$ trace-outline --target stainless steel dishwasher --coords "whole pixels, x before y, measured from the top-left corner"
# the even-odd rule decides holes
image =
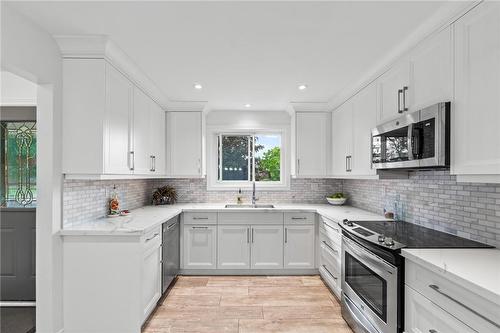
[[[162,232],[162,292],[163,294],[178,274],[180,266],[180,228],[179,217],[177,216],[163,223]]]

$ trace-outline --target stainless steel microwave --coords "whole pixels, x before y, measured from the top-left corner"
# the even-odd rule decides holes
[[[443,102],[431,106],[421,110],[406,114],[396,119],[380,125],[372,130],[371,151],[372,165],[374,169],[417,168],[448,167],[450,158],[450,102]]]

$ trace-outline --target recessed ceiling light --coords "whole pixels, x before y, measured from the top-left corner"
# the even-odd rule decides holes
[[[197,83],[193,85],[195,89],[200,90],[203,88],[201,84]]]
[[[307,85],[303,84],[299,85],[298,88],[299,90],[303,90],[307,89]]]
[[[243,106],[246,108],[250,108],[252,105],[248,103]]]

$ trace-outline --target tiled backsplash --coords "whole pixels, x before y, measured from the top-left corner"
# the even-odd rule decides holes
[[[405,211],[404,220],[500,247],[500,184],[457,183],[455,176],[450,176],[448,171],[412,171],[408,180],[346,180],[324,179],[292,179],[290,191],[264,191],[257,189],[257,195],[260,203],[323,203],[326,195],[343,190],[349,197],[348,204],[377,213],[382,214],[385,205],[399,195]],[[206,191],[206,179],[158,179],[154,180],[117,180],[98,181],[64,180],[64,204],[63,219],[65,225],[89,220],[105,216],[107,212],[107,202],[113,186],[117,186],[122,208],[133,209],[150,203],[152,190],[157,187],[167,184],[176,187],[178,194],[178,203],[219,202],[235,202],[237,194],[233,191]],[[251,202],[251,191],[243,191],[244,201]]]
[[[122,209],[133,209],[150,203],[153,189],[165,185],[170,185],[177,189],[179,203],[224,202],[231,203],[236,201],[236,191],[207,191],[206,179],[158,179],[156,180],[113,180],[99,181],[65,180],[63,196],[64,203],[63,214],[64,225],[86,221],[105,216],[107,212],[107,205],[112,187],[116,185],[120,200]],[[257,195],[260,203],[291,203],[295,202],[306,203],[320,203],[325,202],[325,196],[341,190],[341,181],[330,179],[291,179],[290,190],[270,191],[257,190]],[[244,201],[251,202],[251,191],[243,191]]]
[[[409,180],[343,180],[343,190],[349,197],[348,204],[377,213],[382,213],[387,200],[393,200],[398,194],[404,208],[404,217],[406,221],[454,234],[462,237],[480,241],[500,247],[500,184],[457,183],[455,176],[450,175],[448,171],[419,171],[410,173]]]

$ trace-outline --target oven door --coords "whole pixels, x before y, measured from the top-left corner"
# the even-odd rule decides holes
[[[394,333],[398,332],[398,310],[397,306],[398,294],[398,268],[375,255],[353,241],[344,236],[342,243],[342,279],[341,281],[343,297],[342,304],[343,315],[348,322],[356,321],[358,325],[351,325],[351,327],[360,325],[365,328],[358,332],[372,332],[366,327],[375,327],[375,332],[388,333]],[[370,324],[366,326],[366,321]]]
[[[372,149],[371,154],[373,167],[377,169],[400,168],[419,167],[419,162],[413,158],[411,146],[412,142],[413,124],[418,122],[419,112],[415,112],[378,126],[372,130]]]

